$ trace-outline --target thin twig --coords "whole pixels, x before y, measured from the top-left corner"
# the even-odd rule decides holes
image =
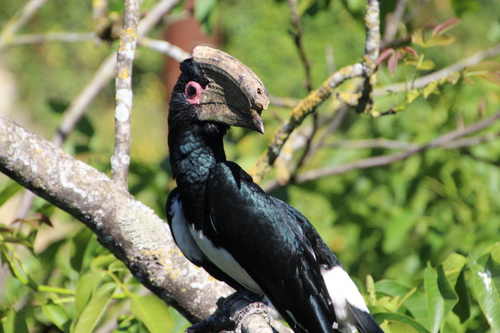
[[[130,163],[130,155],[131,133],[130,118],[132,111],[133,94],[132,87],[132,81],[133,63],[137,41],[137,26],[139,21],[140,7],[138,0],[125,0],[125,4],[123,22],[123,26],[120,35],[120,42],[117,54],[117,74],[115,80],[116,87],[115,104],[115,144],[114,153],[111,159],[111,166],[113,179],[120,187],[127,188],[128,176],[128,171]]]
[[[406,5],[409,0],[398,0],[396,4],[395,9],[393,13],[389,13],[386,18],[386,26],[384,32],[383,38],[382,39],[381,48],[385,47],[393,42],[397,32],[398,26],[402,21],[402,17],[404,13]]]
[[[4,48],[14,37],[19,29],[28,22],[31,18],[38,10],[47,0],[31,0],[19,11],[13,16],[9,20],[5,25],[0,34],[0,50]]]
[[[48,42],[62,42],[73,43],[80,42],[91,41],[95,39],[95,33],[79,33],[57,32],[51,32],[44,34],[34,34],[18,35],[11,39],[8,44],[9,46],[29,44],[38,44]]]
[[[185,51],[177,46],[170,43],[166,41],[153,39],[146,37],[142,37],[144,38],[139,39],[138,43],[143,47],[145,47],[166,55],[175,60],[181,62],[187,58],[191,58],[191,54]]]
[[[52,143],[58,147],[62,145],[66,138],[84,114],[87,108],[90,104],[113,77],[115,73],[116,63],[116,56],[113,52],[101,64],[90,81],[87,84],[73,100],[65,111],[59,127],[51,140]],[[151,9],[148,13],[141,21],[138,28],[139,39],[152,29],[162,18],[169,11],[180,1],[178,0],[162,0]],[[17,217],[24,218],[29,212],[35,197],[30,191],[25,191],[19,205],[17,212]]]
[[[374,95],[375,97],[387,95],[388,92],[396,93],[405,92],[412,89],[419,89],[425,87],[430,83],[448,77],[451,73],[460,72],[479,63],[484,60],[490,58],[500,55],[500,44],[498,44],[490,49],[478,52],[447,67],[417,79],[411,82],[402,82],[378,88],[374,90]]]
[[[488,127],[493,124],[496,120],[500,118],[500,110],[498,113],[489,118],[464,128],[458,129],[445,134],[426,144],[407,150],[403,152],[389,155],[373,157],[364,159],[351,163],[339,166],[331,167],[315,170],[305,172],[299,175],[294,179],[297,184],[327,176],[344,173],[352,170],[369,168],[393,163],[407,158],[415,154],[423,152],[431,148],[445,146],[451,142],[465,136]]]
[[[291,34],[293,38],[302,63],[305,71],[305,85],[308,92],[312,92],[311,61],[307,58],[304,46],[302,40],[303,34],[303,30],[300,17],[297,6],[297,0],[288,0],[291,11],[291,23],[295,30]],[[311,147],[312,141],[319,127],[319,115],[312,109],[313,118],[312,123],[312,131],[305,136],[305,148],[295,165],[292,172],[287,172],[287,175],[293,175],[302,165],[308,152]],[[283,179],[283,181],[288,181],[288,179]]]
[[[268,172],[279,154],[282,147],[294,129],[301,124],[308,114],[312,112],[329,97],[337,86],[347,80],[357,77],[370,77],[375,71],[375,65],[378,54],[380,42],[379,19],[379,5],[377,0],[369,0],[365,20],[365,24],[367,32],[367,37],[365,45],[365,52],[362,62],[342,68],[331,76],[317,89],[310,92],[308,96],[299,103],[292,111],[289,119],[278,128],[270,145],[249,172],[258,183]]]
[[[291,23],[295,30],[290,32],[293,38],[302,63],[305,71],[305,85],[308,92],[313,91],[312,84],[310,60],[307,57],[305,51],[302,41],[303,31],[301,24],[300,16],[298,12],[297,5],[297,0],[288,0],[290,6],[291,14]]]

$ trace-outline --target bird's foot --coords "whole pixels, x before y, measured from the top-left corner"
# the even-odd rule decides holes
[[[270,324],[271,319],[269,315],[268,308],[262,301],[262,296],[256,294],[248,291],[239,291],[226,298],[220,298],[217,303],[218,308],[213,315],[187,329],[186,333],[202,333],[212,332],[217,333],[223,331],[238,333],[278,333]]]

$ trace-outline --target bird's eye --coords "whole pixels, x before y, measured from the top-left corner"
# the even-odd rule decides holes
[[[198,82],[194,81],[191,81],[186,84],[184,93],[185,93],[186,100],[191,104],[199,104],[200,102],[201,96],[204,89]]]
[[[188,97],[193,97],[197,95],[198,91],[197,87],[194,84],[190,83],[186,86],[185,92]]]
[[[196,95],[196,87],[191,85],[190,85],[186,87],[186,92],[188,96],[192,96]]]

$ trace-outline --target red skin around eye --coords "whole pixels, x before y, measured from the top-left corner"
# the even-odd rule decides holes
[[[200,104],[201,95],[204,89],[203,88],[200,84],[194,81],[190,81],[186,86],[185,90],[186,100],[191,104]]]

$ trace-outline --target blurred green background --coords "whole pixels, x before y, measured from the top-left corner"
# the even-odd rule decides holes
[[[500,142],[497,138],[500,126],[496,123],[476,135],[491,135],[485,142],[455,149],[436,148],[385,166],[353,171],[299,184],[293,183],[273,188],[272,194],[290,203],[310,219],[351,275],[365,287],[367,274],[376,281],[377,301],[370,302],[375,312],[393,312],[412,318],[424,328],[411,324],[406,332],[444,331],[449,332],[500,332],[500,311],[498,304],[489,311],[481,301],[481,289],[475,289],[474,263],[491,272],[495,291],[491,297],[499,302],[500,274],[500,250],[495,245],[500,239]],[[94,294],[113,300],[94,316],[94,326],[79,329],[91,331],[155,331],[139,313],[140,300],[131,314],[127,300],[133,299],[124,289],[144,295],[144,291],[118,262],[99,246],[94,236],[66,214],[37,199],[32,210],[49,216],[55,227],[33,227],[25,223],[11,224],[16,217],[21,190],[5,177],[0,176],[0,222],[6,225],[3,231],[0,313],[4,332],[26,327],[31,332],[76,331],[79,319]],[[493,76],[473,75],[441,84],[426,98],[421,96],[406,107],[404,93],[394,94],[386,93],[375,99],[376,109],[383,112],[395,105],[404,106],[396,114],[380,117],[360,115],[349,109],[336,130],[327,137],[325,144],[298,172],[345,164],[364,158],[402,151],[385,147],[359,148],[361,142],[372,142],[376,139],[399,141],[401,145],[424,144],[446,133],[489,117],[500,111],[499,56],[485,66]],[[26,45],[8,45],[0,50],[0,112],[48,139],[54,134],[66,108],[90,79],[104,58],[116,50],[117,42],[91,41],[75,43],[50,42]],[[307,95],[304,68],[291,35],[295,31],[290,21],[290,7],[287,1],[204,0],[196,2],[194,12],[208,36],[217,36],[219,47],[252,68],[265,84],[272,96],[299,99]],[[393,47],[410,46],[432,63],[427,70],[419,70],[402,60],[392,76],[384,62],[378,74],[378,88],[397,82],[409,82],[432,71],[449,66],[475,53],[500,44],[500,2],[491,0],[409,0],[403,17],[406,21],[398,25]],[[134,100],[133,105],[130,192],[164,218],[166,197],[175,186],[170,173],[166,140],[166,120],[169,92],[165,83],[169,74],[165,55],[138,46],[133,72]],[[299,0],[304,50],[310,60],[312,88],[316,88],[336,69],[362,61],[365,33],[363,20],[366,2],[359,0]],[[109,174],[114,141],[114,85],[111,81],[89,107],[84,117],[63,145],[63,149],[79,159]],[[91,1],[49,0],[18,34],[36,34],[59,31],[89,32],[93,29]],[[264,113],[265,135],[232,128],[226,140],[227,157],[249,169],[266,148],[280,122],[288,117],[291,108],[273,105]],[[469,314],[459,314],[454,306],[445,306],[441,320],[430,314],[426,318],[406,302],[417,294],[429,306],[431,272],[436,273],[442,290],[443,276],[451,280],[459,304],[469,310]],[[428,36],[436,25],[454,17],[462,21],[445,33],[455,39],[449,44],[426,48],[412,43],[409,36],[419,29],[426,29]],[[332,97],[317,110],[320,137],[341,103]],[[0,29],[21,9],[26,1],[1,1],[0,6]],[[164,331],[178,332],[188,324],[173,311],[173,317],[166,317]],[[387,14],[393,12],[397,1],[382,1],[381,13],[383,33]],[[120,297],[112,296],[104,286],[117,281],[123,283]],[[168,32],[169,24],[162,24],[147,35],[159,39]],[[451,270],[440,276],[439,267],[458,269],[465,276],[450,278]],[[181,21],[186,13],[181,2],[170,17]],[[110,12],[122,13],[124,4],[114,0],[110,2]],[[28,283],[30,279],[54,289],[44,293]],[[140,6],[146,13],[156,2],[145,0]],[[278,174],[273,170],[261,184],[270,184]],[[341,85],[340,90],[352,90],[359,80]],[[401,321],[393,318],[392,332],[400,332]],[[467,304],[457,286],[464,279]],[[299,130],[307,131],[313,125],[311,116]],[[445,265],[457,254],[463,264]],[[381,291],[388,280],[394,293]],[[20,276],[11,271],[23,261]],[[77,289],[89,291],[85,295],[75,296]],[[294,153],[296,161],[303,152],[303,147]],[[54,287],[68,290],[66,296]],[[496,326],[486,319],[490,313]]]

